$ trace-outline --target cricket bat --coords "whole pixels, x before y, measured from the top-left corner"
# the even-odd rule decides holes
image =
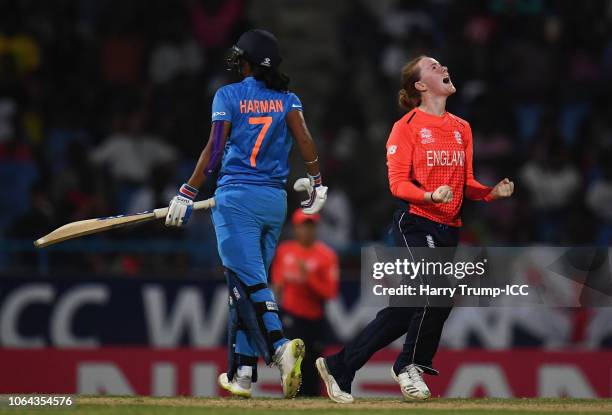
[[[67,240],[116,228],[145,222],[157,219],[163,218],[167,215],[168,207],[167,207],[134,214],[114,216],[71,222],[56,229],[50,233],[34,241],[34,247],[41,248]],[[214,197],[206,200],[195,202],[193,206],[193,210],[212,208],[215,204]]]

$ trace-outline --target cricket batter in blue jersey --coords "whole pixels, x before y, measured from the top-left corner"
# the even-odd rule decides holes
[[[212,215],[219,252],[225,271],[229,292],[228,351],[228,371],[219,376],[219,385],[234,395],[250,398],[252,382],[257,380],[257,360],[260,355],[268,365],[273,364],[279,368],[284,396],[293,399],[301,385],[301,364],[306,349],[301,339],[290,340],[284,337],[275,297],[268,286],[268,273],[286,215],[287,207],[285,187],[289,170],[288,159],[292,141],[297,142],[309,177],[297,180],[293,189],[307,192],[309,196],[301,205],[305,214],[316,214],[326,201],[327,188],[322,183],[316,147],[305,123],[299,98],[288,90],[289,78],[277,70],[281,60],[277,39],[270,33],[262,30],[252,30],[243,34],[227,56],[228,69],[237,71],[244,80],[220,88],[215,95],[212,107],[212,126],[209,139],[188,182],[182,185],[177,194],[171,201],[166,219],[166,226],[181,226],[187,223],[199,188],[221,163]]]

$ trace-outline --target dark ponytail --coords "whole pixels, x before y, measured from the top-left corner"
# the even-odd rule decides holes
[[[290,79],[286,74],[282,73],[276,68],[268,68],[258,65],[251,64],[253,76],[256,80],[265,82],[267,88],[279,91],[287,91],[289,86]]]

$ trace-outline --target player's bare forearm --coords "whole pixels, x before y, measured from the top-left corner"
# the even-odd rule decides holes
[[[192,175],[187,183],[196,189],[199,189],[205,181],[207,176],[211,175],[216,169],[220,161],[224,147],[231,130],[231,123],[227,121],[215,121],[212,126],[208,141],[205,147],[202,151]]]
[[[306,125],[302,112],[297,110],[292,110],[287,114],[286,121],[288,126],[301,154],[303,160],[304,160],[307,172],[312,176],[319,175],[320,171],[316,146],[312,137]]]

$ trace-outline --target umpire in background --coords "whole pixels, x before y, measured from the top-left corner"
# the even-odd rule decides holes
[[[338,290],[338,257],[332,249],[322,242],[316,239],[316,230],[320,215],[306,215],[298,208],[292,215],[294,239],[285,241],[280,244],[273,262],[271,275],[273,287],[280,300],[285,335],[291,338],[298,336],[305,341],[306,353],[302,366],[303,380],[299,395],[305,396],[320,396],[320,382],[315,367],[315,358],[321,354],[326,338],[327,326],[324,314],[324,305],[327,300],[335,298]]]

